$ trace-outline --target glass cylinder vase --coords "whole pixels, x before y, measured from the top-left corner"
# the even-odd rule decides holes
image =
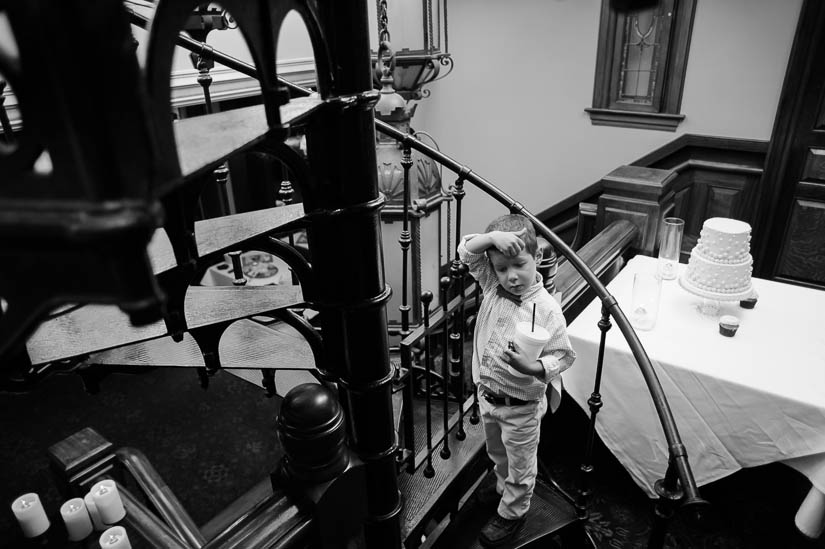
[[[684,227],[685,223],[683,219],[675,217],[664,218],[660,232],[660,242],[658,258],[658,274],[664,280],[671,280],[675,279],[677,275]]]

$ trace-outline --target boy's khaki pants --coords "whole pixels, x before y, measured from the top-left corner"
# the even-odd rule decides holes
[[[547,410],[547,399],[543,395],[540,400],[521,406],[495,405],[479,397],[479,408],[485,431],[487,452],[494,465],[498,493],[503,494],[498,507],[498,514],[505,519],[516,519],[525,515],[530,506],[530,501],[534,490],[537,472],[537,458],[541,421]]]

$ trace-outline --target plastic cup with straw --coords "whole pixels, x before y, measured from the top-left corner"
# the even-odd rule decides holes
[[[532,311],[532,317],[531,322],[520,322],[516,324],[515,343],[518,348],[526,357],[528,362],[534,362],[538,360],[542,350],[550,338],[549,332],[541,326],[536,326],[535,322],[536,316],[536,304],[534,301]],[[510,366],[508,366],[508,371],[514,376],[521,379],[526,379],[534,377],[528,374],[523,374]]]

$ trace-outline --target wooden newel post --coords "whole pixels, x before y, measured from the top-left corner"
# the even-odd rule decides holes
[[[614,221],[621,219],[627,219],[638,227],[639,231],[635,246],[641,254],[652,256],[657,247],[660,221],[666,215],[670,215],[675,204],[675,194],[674,189],[678,173],[674,171],[636,166],[621,166],[602,178],[603,192],[598,201],[596,225],[596,231],[600,231]]]
[[[306,383],[296,386],[284,398],[277,421],[277,433],[285,454],[271,477],[273,489],[284,489],[293,497],[310,505],[313,509],[321,546],[325,548],[339,548],[348,547],[353,538],[360,537],[367,514],[366,494],[363,488],[365,480],[363,463],[347,445],[346,423],[344,413],[334,393],[323,385]]]

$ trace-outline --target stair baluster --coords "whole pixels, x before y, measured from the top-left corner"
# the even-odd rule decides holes
[[[432,413],[431,406],[432,378],[432,358],[430,352],[430,347],[431,343],[429,330],[430,316],[430,310],[429,306],[433,299],[433,294],[429,291],[424,291],[421,296],[425,333],[424,343],[425,363],[425,397],[427,460],[427,464],[423,473],[426,478],[432,478],[435,474],[432,462]]]
[[[461,297],[460,307],[454,316],[450,337],[452,341],[453,354],[451,375],[455,374],[458,378],[457,386],[458,390],[459,420],[456,436],[457,440],[463,440],[467,437],[464,428],[465,373],[464,362],[464,327],[465,309],[464,300],[465,296],[464,285],[464,278],[468,271],[467,266],[459,259],[458,252],[461,236],[461,211],[462,200],[466,193],[463,186],[464,182],[463,171],[456,180],[452,194],[456,198],[455,251],[455,256],[451,264],[450,271],[455,294]]]
[[[399,307],[401,322],[400,336],[402,340],[410,334],[410,312],[411,308],[408,302],[409,284],[409,254],[412,240],[411,236],[409,219],[410,197],[410,190],[409,171],[412,166],[411,149],[409,145],[403,145],[400,164],[403,170],[403,204],[402,227],[398,241],[402,252],[402,260],[401,264],[402,274],[401,303]],[[409,408],[404,410],[406,443],[409,448],[413,449],[409,464],[409,470],[414,472],[415,464],[414,439],[414,423],[412,413],[412,395],[415,385],[415,369],[411,360],[408,366],[405,397],[407,398]]]
[[[290,181],[286,175],[286,168],[284,168],[284,176],[280,184],[278,192],[278,199],[286,206],[293,204],[294,200],[294,189]],[[299,285],[299,280],[294,269],[291,269],[291,277],[293,285]],[[289,247],[295,248],[294,234],[291,230],[288,236]]]
[[[450,379],[455,388],[458,401],[459,411],[459,418],[456,435],[457,440],[463,440],[467,437],[464,428],[464,408],[465,392],[463,347],[464,337],[462,324],[464,315],[464,306],[462,302],[457,311],[453,315],[453,321],[450,328],[449,338],[451,343],[452,356],[450,360]],[[459,262],[457,266],[454,264],[451,268],[451,275],[457,286],[462,283],[463,277],[462,269],[463,263]]]
[[[206,114],[212,114],[214,111],[211,98],[210,87],[213,80],[210,73],[210,69],[214,66],[214,59],[209,55],[197,54],[196,67],[198,71],[198,75],[197,80],[202,88],[204,97],[204,105]],[[221,216],[231,214],[229,203],[229,199],[227,187],[229,175],[229,169],[228,164],[225,160],[212,172],[218,187],[221,207]],[[212,50],[211,46],[205,44],[205,34],[203,46],[204,50]]]
[[[409,172],[412,165],[411,150],[409,144],[404,144],[402,152],[401,163],[403,170],[403,213],[402,228],[399,239],[399,243],[402,251],[402,288],[401,299],[402,303],[399,307],[402,325],[400,335],[402,339],[410,335],[409,318],[410,307],[407,300],[408,290],[409,253],[411,241],[411,236],[409,228],[410,187],[409,180]]]
[[[442,277],[440,280],[440,296],[442,308],[444,324],[443,328],[442,355],[442,381],[443,393],[442,397],[443,407],[443,440],[440,455],[443,459],[448,459],[451,454],[449,446],[449,411],[448,407],[449,397],[449,382],[450,378],[448,353],[450,345],[448,324],[449,320],[448,309],[448,300],[450,281],[450,277]]]
[[[472,411],[470,419],[470,423],[474,425],[478,424],[480,420],[479,412],[478,395],[477,386],[473,382],[473,398]],[[475,303],[476,311],[478,311],[480,307],[481,297],[481,292],[480,285],[476,279],[474,286]]]
[[[213,107],[211,97],[210,88],[212,81],[210,70],[214,63],[209,57],[201,55],[197,55],[196,68],[198,71],[197,82],[202,88],[204,99],[204,106],[207,114],[213,113]],[[204,43],[202,48],[211,50],[212,48]]]
[[[9,119],[5,106],[5,99],[4,92],[7,85],[6,81],[0,80],[0,125],[3,131],[3,139],[7,145],[12,145],[15,143],[15,139],[12,126]]]
[[[592,462],[594,442],[596,435],[595,427],[597,415],[603,404],[600,392],[601,374],[602,376],[605,344],[607,331],[612,327],[609,310],[603,306],[601,319],[597,324],[601,332],[600,341],[593,392],[588,400],[588,404],[591,412],[586,441],[585,454],[580,469],[580,485],[575,504],[577,513],[581,519],[587,519],[589,500],[592,491],[592,479],[593,467]]]

